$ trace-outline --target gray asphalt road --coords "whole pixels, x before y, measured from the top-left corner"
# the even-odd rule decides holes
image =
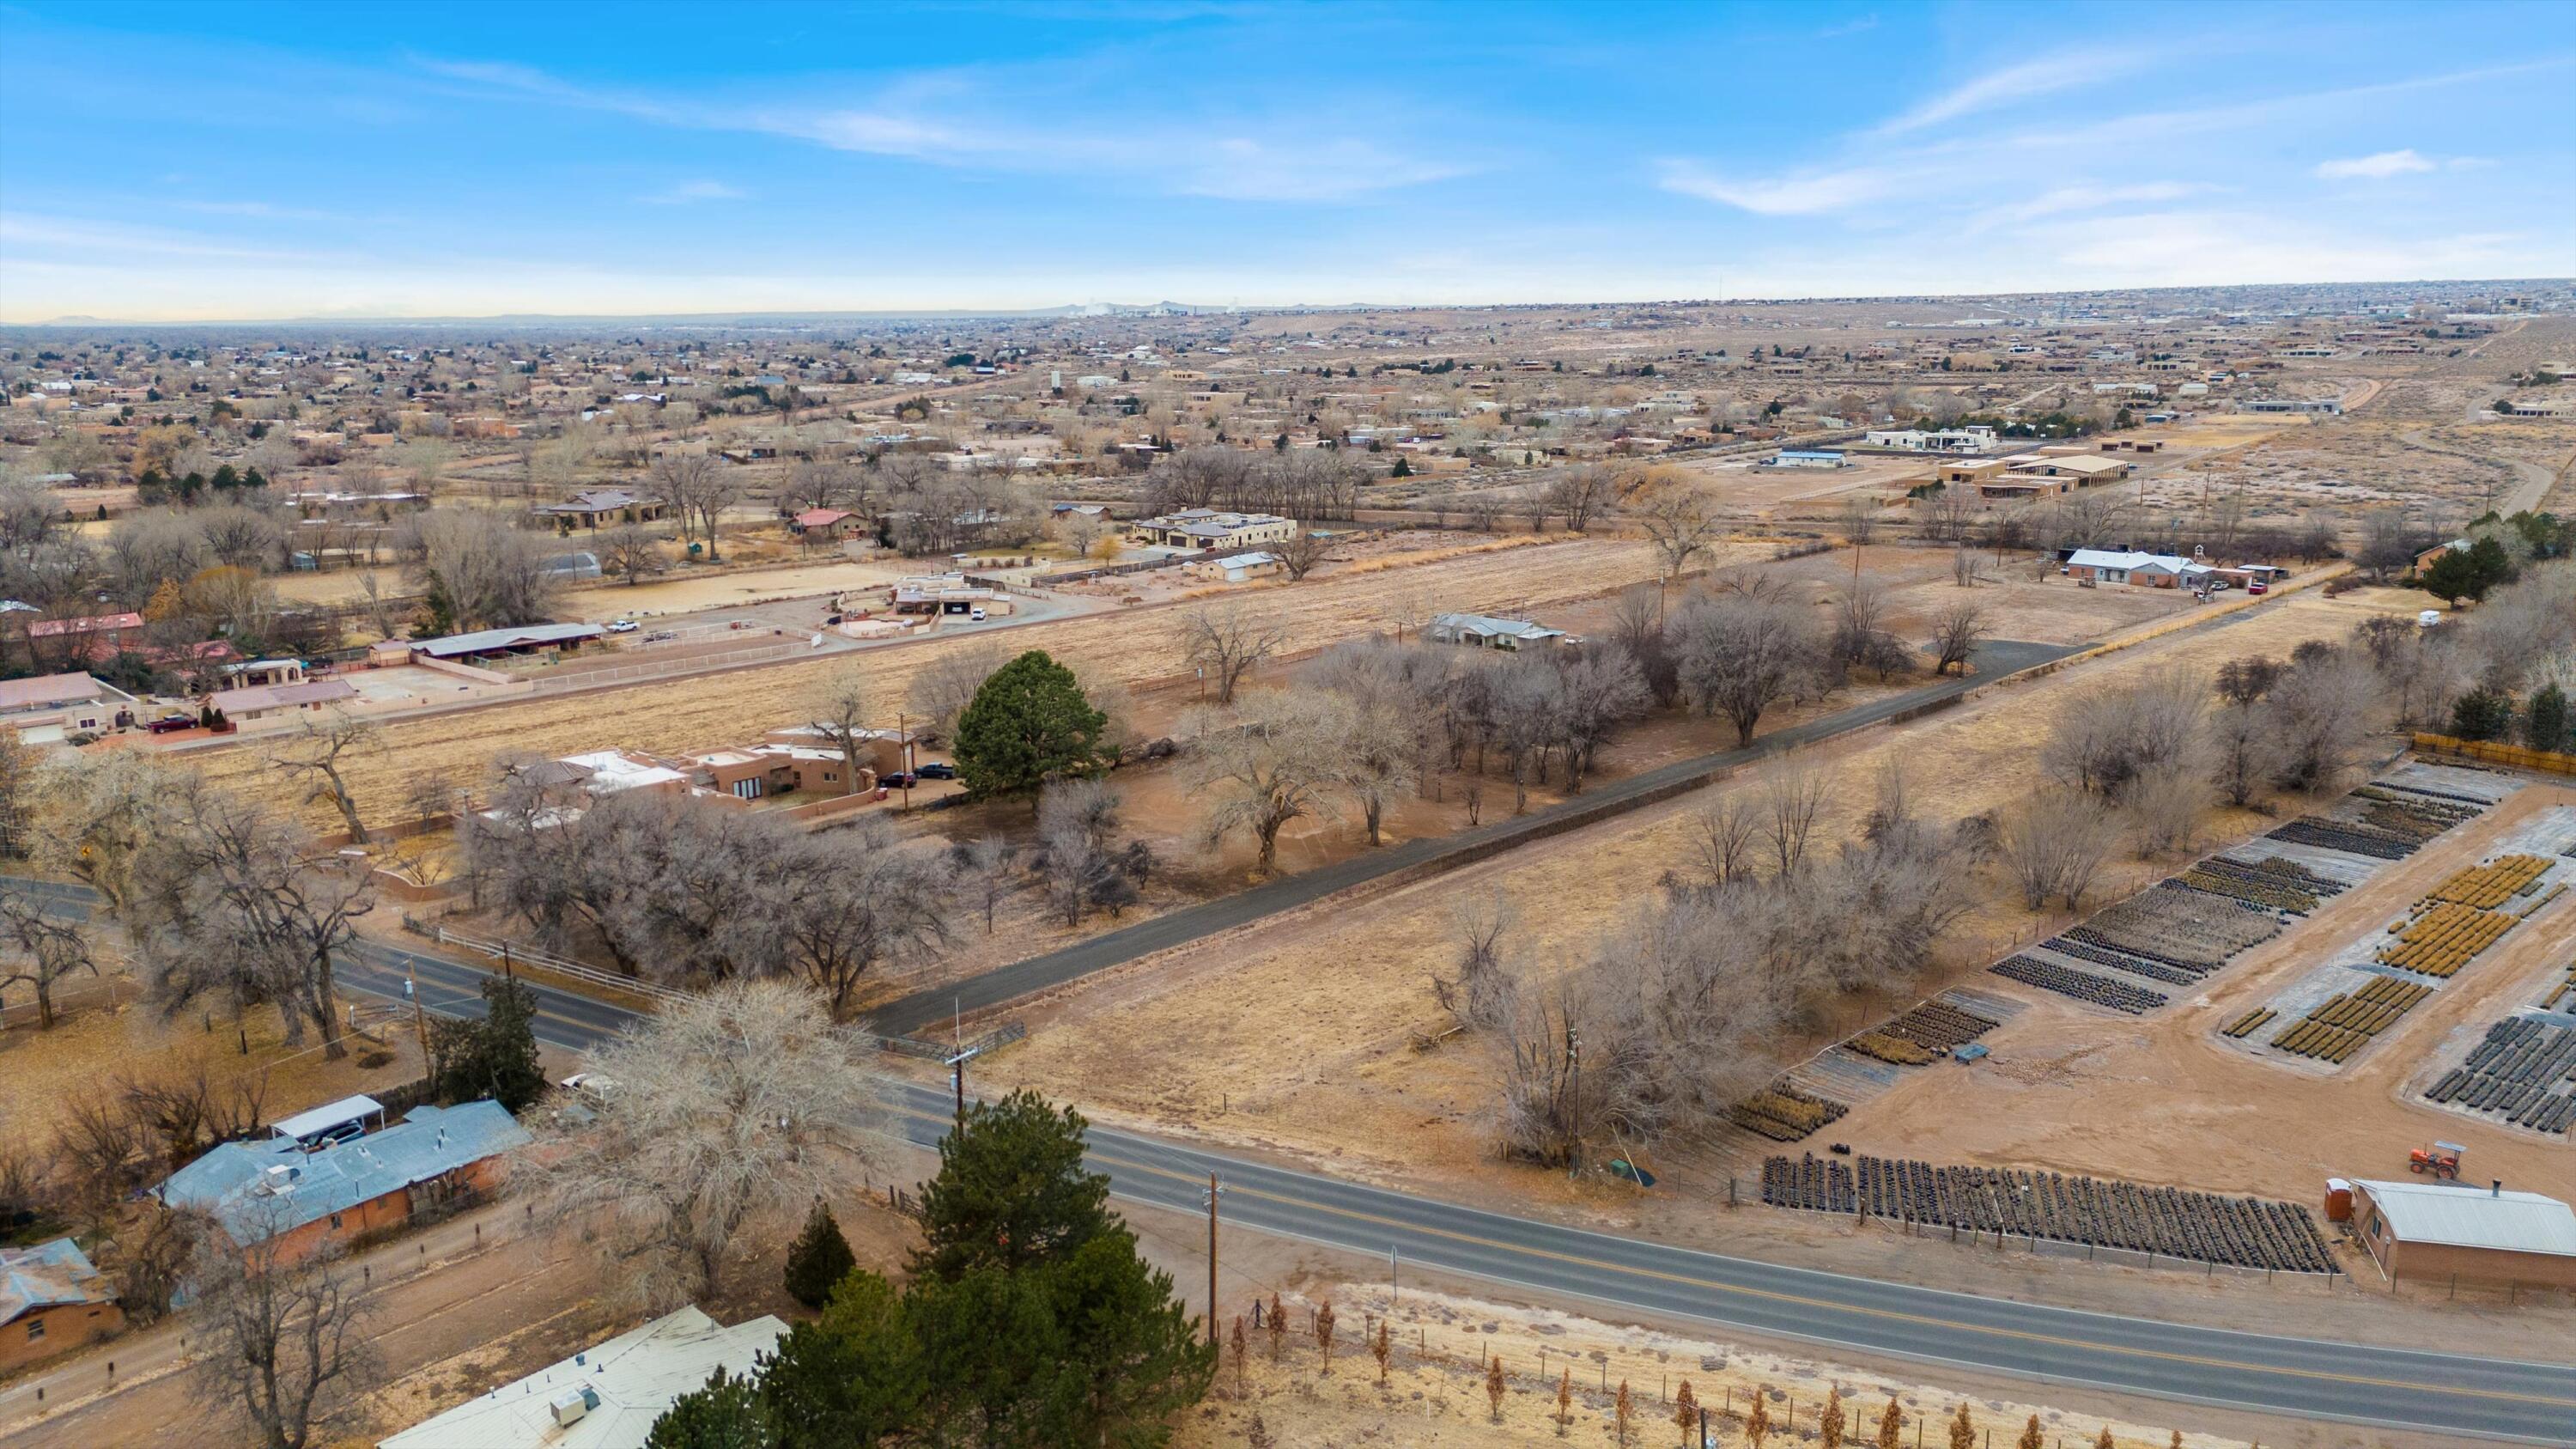
[[[1089,1160],[1127,1201],[1196,1212],[1210,1170],[1226,1184],[1225,1212],[1231,1224],[1382,1258],[1392,1246],[1404,1262],[1514,1285],[1552,1299],[1577,1299],[1859,1351],[2177,1400],[2452,1435],[2576,1445],[2576,1364],[2481,1359],[2258,1334],[2005,1301],[1802,1269],[1600,1234],[1189,1149],[1143,1136],[1093,1127]],[[371,941],[353,950],[340,978],[349,990],[400,999],[405,978],[415,973],[428,1009],[463,1016],[480,1014],[482,969]],[[541,1003],[536,1035],[551,1045],[587,1050],[625,1027],[633,1012],[551,988],[533,987]],[[894,1088],[902,1129],[915,1143],[934,1144],[951,1118],[948,1096],[904,1083]],[[76,887],[11,881],[48,897],[66,914],[83,914],[88,893]],[[2532,1352],[2567,1357],[2567,1345],[2534,1343]]]
[[[1907,711],[1939,704],[2005,674],[2078,652],[2082,648],[1997,640],[1978,647],[1975,676],[1948,678],[1760,737],[1749,747],[1696,757],[1605,784],[1557,805],[1450,836],[1412,840],[1186,908],[941,987],[898,998],[870,1014],[871,1024],[887,1035],[910,1035],[962,1012],[980,1012],[1159,951],[1221,933],[1371,881],[1406,872],[1437,873],[1536,839],[1574,829],[1685,791],[1752,760],[1878,723]]]

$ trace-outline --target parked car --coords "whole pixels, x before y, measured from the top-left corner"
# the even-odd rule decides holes
[[[957,769],[953,764],[935,762],[921,765],[915,773],[918,778],[924,780],[955,780],[958,776]]]
[[[979,606],[971,609],[969,617],[972,622],[983,622],[987,620],[988,614],[985,608]]]
[[[914,776],[901,772],[894,772],[879,776],[878,783],[882,788],[905,788],[914,783]]]
[[[175,732],[196,727],[199,723],[198,717],[187,715],[171,715],[152,721],[147,727],[147,732],[155,735]]]
[[[606,626],[608,632],[621,634],[636,632],[640,626],[635,620],[620,618],[610,621]]]
[[[641,642],[647,643],[674,642],[678,637],[676,632],[664,630],[646,634]]]
[[[2257,579],[2248,583],[2246,591],[2250,596],[2259,596],[2268,593],[2268,586],[2264,580]]]

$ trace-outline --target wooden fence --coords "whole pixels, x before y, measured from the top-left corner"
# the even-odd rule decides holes
[[[2517,769],[2576,776],[2576,755],[2560,752],[2540,750],[2499,742],[2467,741],[2446,735],[2418,732],[2412,736],[2413,747],[2418,751],[2452,755]]]

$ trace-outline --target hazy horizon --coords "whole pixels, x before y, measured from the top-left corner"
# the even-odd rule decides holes
[[[1101,301],[1227,307],[1454,306],[1983,295],[2236,285],[2521,279],[2576,275],[2576,139],[2552,124],[2576,75],[2576,6],[2389,6],[2276,8],[1783,5],[1467,8],[1140,5],[793,8],[748,24],[693,6],[623,5],[540,35],[503,12],[29,4],[0,9],[0,116],[20,142],[0,155],[0,323],[86,316],[119,323],[849,313],[1030,314]]]

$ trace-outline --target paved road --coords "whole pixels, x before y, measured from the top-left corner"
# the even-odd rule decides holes
[[[907,1035],[949,1020],[954,1012],[980,1012],[1159,951],[1208,937],[1399,872],[1435,872],[1481,859],[1503,849],[1594,822],[1676,794],[1755,759],[1878,723],[1907,710],[1939,703],[2006,674],[2076,652],[2083,648],[1997,640],[1978,647],[1975,675],[1948,678],[1759,737],[1752,746],[1688,759],[1596,787],[1585,794],[1530,814],[1497,821],[1456,835],[1411,840],[1163,915],[954,983],[899,998],[869,1015],[874,1028],[889,1035]]]
[[[1232,1224],[1378,1257],[1394,1247],[1404,1262],[1523,1287],[1553,1299],[1573,1298],[1846,1349],[2177,1400],[2434,1433],[2576,1445],[2576,1365],[2482,1359],[2265,1335],[2004,1301],[1790,1267],[1583,1231],[1176,1146],[1150,1137],[1093,1127],[1089,1160],[1127,1201],[1194,1212],[1211,1169],[1226,1183],[1225,1213]],[[430,1010],[478,1015],[482,969],[372,941],[355,949],[340,978],[349,990],[399,998],[406,975],[415,972]],[[626,1009],[538,985],[537,1037],[555,1046],[586,1050],[618,1032],[635,1016]],[[949,1120],[950,1100],[934,1088],[895,1086],[901,1129],[914,1143],[934,1144]],[[89,895],[82,888],[12,881],[79,915]],[[2564,1346],[2535,1343],[2534,1353],[2565,1352]]]

